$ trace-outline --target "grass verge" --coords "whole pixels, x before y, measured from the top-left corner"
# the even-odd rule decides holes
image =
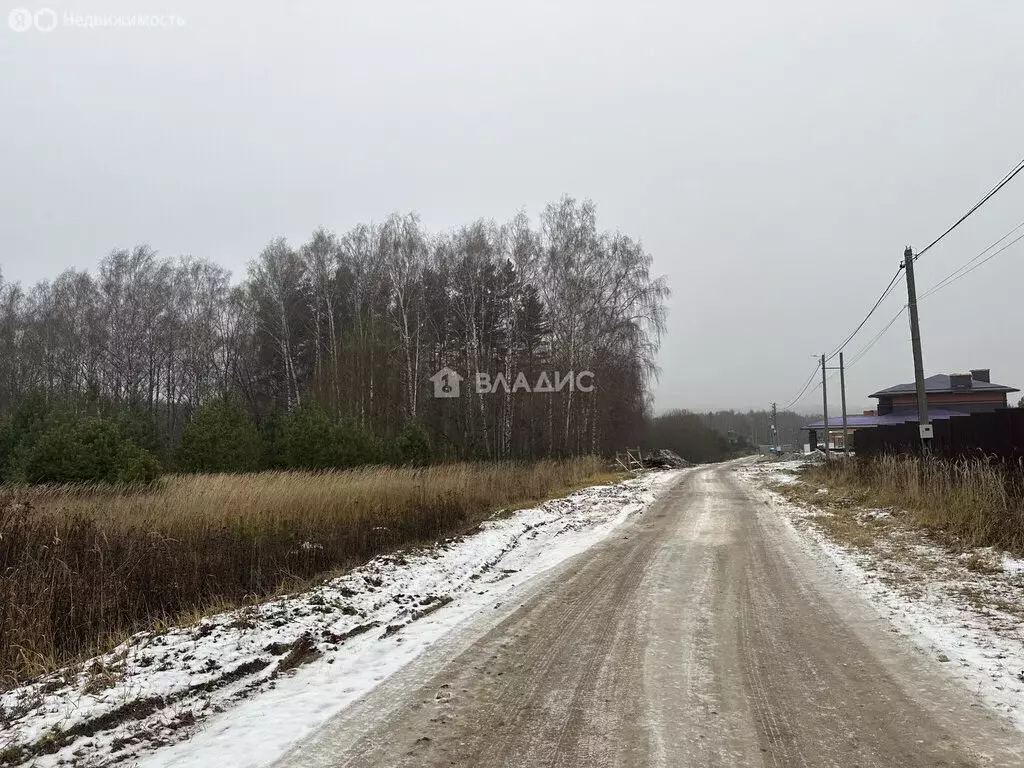
[[[1024,554],[1024,474],[1017,468],[993,464],[983,460],[950,460],[889,456],[868,460],[835,461],[813,466],[801,474],[806,486],[793,486],[791,494],[816,494],[819,486],[828,490],[827,499],[804,497],[804,501],[827,502],[831,508],[892,507],[897,514],[907,516],[911,522],[928,530],[954,549],[965,550],[978,547],[994,547],[1018,556]]]
[[[524,507],[583,486],[616,479],[599,458],[583,458],[522,464],[453,464],[420,469],[373,468],[339,472],[283,472],[234,475],[174,475],[147,489],[120,487],[0,487],[0,688],[100,651],[135,631],[213,609],[221,609],[298,587],[319,576],[360,564],[378,554],[468,531],[500,509]]]

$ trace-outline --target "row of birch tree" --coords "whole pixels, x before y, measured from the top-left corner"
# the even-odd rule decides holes
[[[11,417],[27,397],[44,397],[50,405],[91,416],[130,410],[152,426],[166,456],[176,451],[184,426],[204,404],[225,396],[239,401],[259,424],[303,406],[317,406],[339,424],[347,422],[384,437],[415,424],[427,431],[436,457],[514,459],[613,451],[636,440],[643,427],[658,347],[665,325],[666,282],[652,272],[652,257],[636,238],[598,229],[594,203],[565,198],[545,208],[536,224],[521,212],[505,223],[481,220],[443,232],[428,232],[416,214],[398,214],[339,233],[320,228],[302,245],[275,238],[254,258],[240,281],[212,259],[162,256],[146,244],[108,254],[94,273],[71,270],[30,287],[0,281],[0,417]],[[477,392],[476,374],[512,381],[571,372],[592,371],[594,389],[529,392],[520,387]],[[460,398],[434,399],[430,376],[445,365],[465,377]]]

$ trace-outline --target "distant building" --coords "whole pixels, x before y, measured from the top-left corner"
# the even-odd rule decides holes
[[[930,420],[935,421],[968,414],[1007,408],[1007,394],[1020,391],[1016,388],[991,382],[990,369],[972,369],[969,373],[937,374],[925,379],[925,388]],[[855,430],[918,420],[916,386],[914,382],[881,389],[869,396],[878,400],[878,409],[847,417],[847,427],[851,435]],[[842,415],[830,413],[828,421],[828,443],[831,449],[839,450],[843,448]],[[812,449],[824,440],[825,425],[821,420],[802,428],[808,431]]]
[[[992,383],[989,369],[973,369],[968,373],[935,375],[925,379],[926,398],[929,408],[960,413],[970,413],[1007,407],[1007,394],[1020,391],[1008,386]],[[874,393],[869,397],[878,399],[877,414],[881,416],[892,414],[910,413],[917,416],[916,384],[910,383],[897,385]]]

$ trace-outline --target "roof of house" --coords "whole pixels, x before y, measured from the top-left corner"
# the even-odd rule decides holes
[[[895,413],[883,415],[847,415],[847,427],[853,429],[873,427],[891,424],[900,424],[918,420],[916,413]],[[929,420],[933,421],[965,416],[969,415],[961,412],[951,411],[940,409],[929,409]],[[843,425],[841,415],[830,415],[828,421],[829,430],[842,429]],[[822,419],[801,428],[803,430],[821,430],[824,425]]]
[[[1016,392],[1021,391],[1013,387],[972,379],[970,388],[960,388],[954,389],[951,385],[951,376],[947,374],[936,374],[925,379],[925,388],[928,393],[955,393],[976,391],[995,392]],[[898,385],[881,390],[870,395],[875,398],[899,394],[912,394],[916,392],[915,382]]]

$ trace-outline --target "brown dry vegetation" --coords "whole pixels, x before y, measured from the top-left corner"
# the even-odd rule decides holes
[[[406,545],[429,542],[468,530],[502,507],[537,501],[612,477],[599,459],[591,457],[526,464],[454,464],[421,469],[375,468],[323,473],[287,472],[232,475],[174,475],[147,489],[120,487],[0,487],[0,687],[89,654],[137,630],[193,612],[240,603],[299,586],[313,577],[361,563],[377,554]]]
[[[963,460],[955,461],[890,456],[869,460],[834,461],[807,469],[803,477],[812,486],[824,486],[830,490],[829,497],[844,496],[854,504],[903,509],[914,522],[941,535],[947,543],[962,548],[993,546],[1018,555],[1024,553],[1024,480],[1019,469],[1005,467],[980,460]]]

